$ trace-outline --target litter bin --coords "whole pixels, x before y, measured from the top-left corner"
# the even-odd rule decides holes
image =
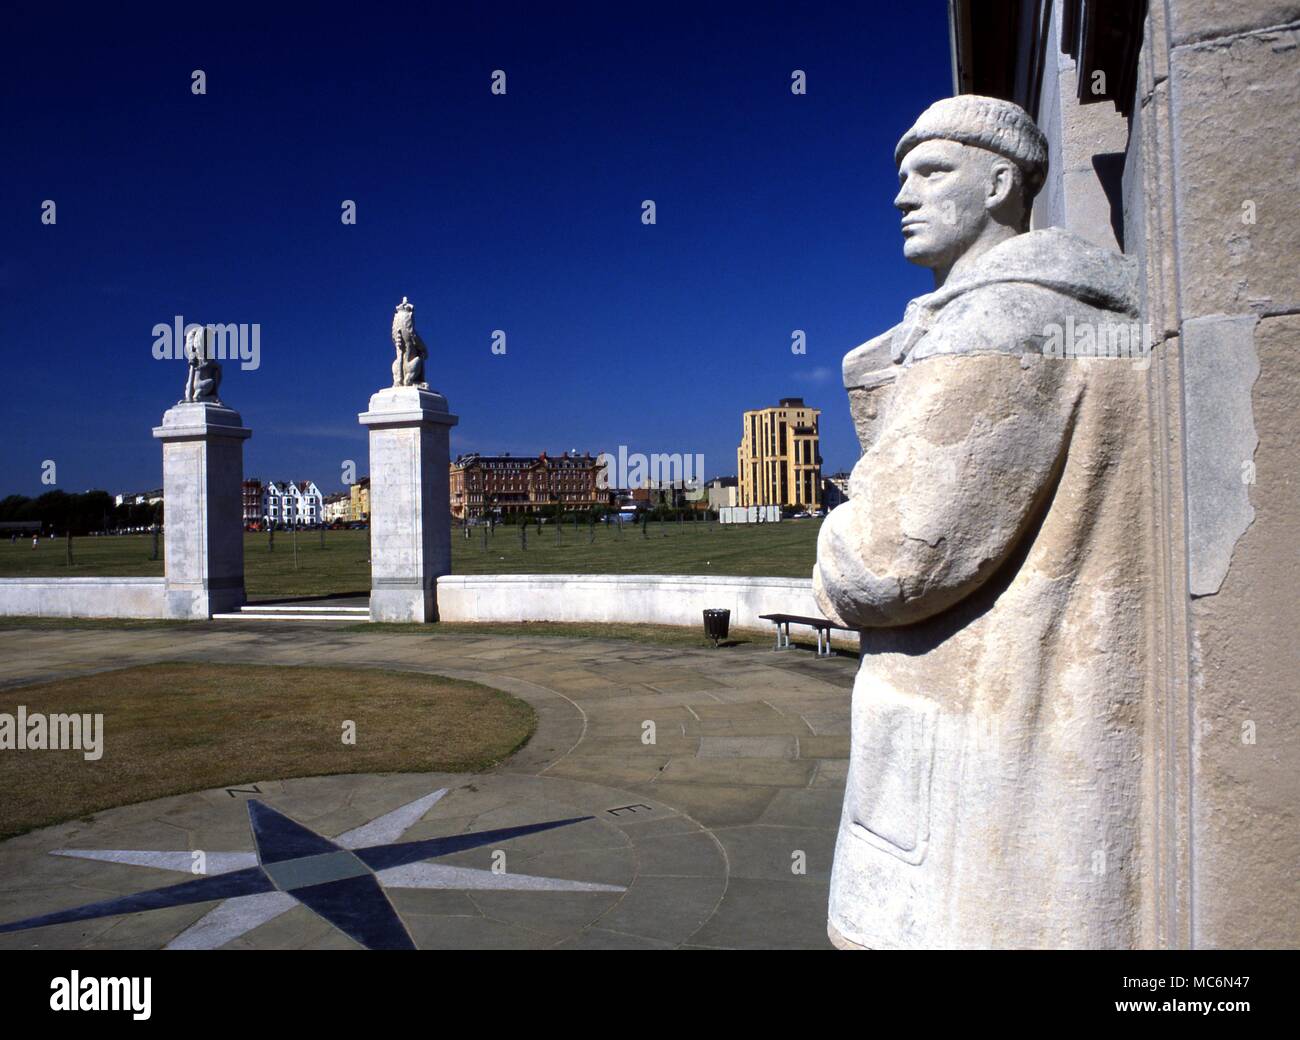
[[[706,636],[712,639],[716,649],[720,640],[726,639],[729,628],[730,609],[712,608],[703,610],[704,627]]]

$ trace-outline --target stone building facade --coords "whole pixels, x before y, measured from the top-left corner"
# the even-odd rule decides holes
[[[1059,226],[1136,258],[1142,272],[1142,320],[1150,348],[1145,413],[1133,415],[1122,436],[1141,438],[1149,450],[1152,513],[1132,518],[1133,537],[1149,544],[1155,570],[1149,639],[1151,669],[1142,729],[1146,781],[1142,850],[1133,881],[1143,889],[1142,945],[1168,947],[1263,947],[1300,945],[1300,901],[1295,898],[1296,863],[1300,861],[1300,698],[1296,694],[1300,516],[1297,509],[1295,447],[1300,441],[1300,227],[1295,210],[1300,144],[1281,116],[1300,106],[1300,4],[1291,0],[1155,0],[1112,4],[1101,0],[952,0],[954,90],[1015,100],[1030,112],[1048,137],[1050,173],[1033,209],[1033,227]]]
[[[558,507],[567,511],[586,510],[598,505],[608,506],[611,500],[609,491],[599,488],[600,465],[597,456],[570,453],[555,457],[543,452],[536,456],[486,456],[475,453],[458,457],[450,466],[451,516],[460,521],[490,515],[550,512]]]
[[[349,487],[349,505],[347,519],[351,522],[365,522],[369,520],[370,514],[370,478],[366,476],[359,479]]]

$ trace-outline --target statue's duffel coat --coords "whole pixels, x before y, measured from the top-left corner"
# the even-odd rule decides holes
[[[862,661],[852,700],[852,754],[831,882],[829,932],[838,943],[876,948],[1129,946],[1139,941],[1143,845],[1139,831],[1151,533],[1145,414],[1149,339],[1139,334],[1132,262],[1058,229],[1022,234],[988,251],[974,270],[909,304],[903,323],[845,357],[845,380],[864,453],[851,474],[850,501],[831,512],[820,534],[813,586],[827,617],[862,628]]]

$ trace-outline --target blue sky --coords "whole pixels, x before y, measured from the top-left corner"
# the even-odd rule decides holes
[[[112,6],[17,3],[0,41],[5,160],[0,170],[0,493],[40,494],[43,460],[55,460],[59,489],[133,490],[161,485],[161,454],[149,431],[184,389],[184,362],[153,359],[154,325],[184,320],[261,324],[261,367],[251,372],[227,362],[221,395],[255,432],[245,452],[246,475],[315,480],[327,491],[339,487],[343,459],[368,469],[364,431],[355,422],[372,392],[391,382],[390,315],[403,294],[416,304],[416,325],[430,349],[427,376],[461,417],[452,452],[618,451],[704,453],[707,475],[734,473],[742,410],[798,395],[821,409],[824,470],[849,469],[858,456],[838,369],[843,352],[899,320],[906,300],[933,287],[930,275],[901,258],[892,146],[924,106],[952,92],[945,3],[770,4],[595,4],[365,5],[363,14],[300,5]],[[790,93],[792,70],[807,72],[807,95]],[[356,201],[356,225],[340,222],[342,200]],[[57,224],[40,223],[43,200],[56,201]],[[192,70],[206,72],[207,95],[191,93]],[[794,329],[806,331],[807,355],[791,354]],[[506,95],[489,91],[495,69],[506,71]],[[495,329],[507,332],[505,356],[490,352]],[[656,225],[640,222],[645,199],[656,202]]]

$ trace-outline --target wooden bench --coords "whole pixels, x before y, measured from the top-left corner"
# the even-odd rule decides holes
[[[817,638],[817,657],[832,657],[834,653],[831,647],[830,636],[832,630],[856,632],[856,629],[834,623],[825,618],[779,613],[760,615],[760,619],[772,621],[776,629],[776,643],[774,650],[790,649],[789,625],[794,624],[806,625],[815,629]]]

